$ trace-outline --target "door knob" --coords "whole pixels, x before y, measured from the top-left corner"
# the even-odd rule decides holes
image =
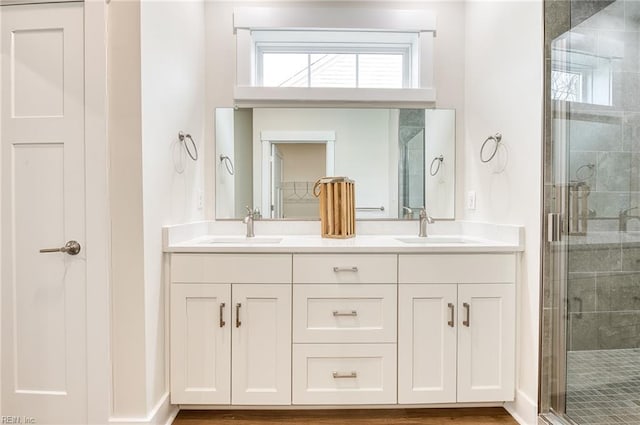
[[[46,253],[59,252],[66,253],[70,255],[77,255],[81,251],[81,247],[80,243],[74,240],[70,240],[63,247],[57,248],[52,248],[40,249],[39,253]]]

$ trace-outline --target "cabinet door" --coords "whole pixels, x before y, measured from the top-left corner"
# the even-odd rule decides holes
[[[230,284],[171,284],[171,404],[230,404],[230,369],[231,361]]]
[[[248,405],[291,404],[291,284],[239,284],[233,286],[232,339],[233,345],[232,380],[232,404]]]
[[[455,310],[457,295],[457,284],[407,284],[399,285],[398,380],[398,402],[402,404],[423,403],[447,403],[456,401],[456,323]]]
[[[458,402],[510,401],[514,399],[515,371],[515,284],[460,284],[458,288]]]

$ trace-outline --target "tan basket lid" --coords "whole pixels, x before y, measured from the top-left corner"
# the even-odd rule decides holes
[[[320,195],[319,188],[320,184],[335,183],[340,183],[344,182],[349,183],[354,183],[354,181],[344,176],[340,176],[334,177],[330,176],[326,176],[321,178],[316,181],[314,185],[313,192],[314,196],[317,197]]]

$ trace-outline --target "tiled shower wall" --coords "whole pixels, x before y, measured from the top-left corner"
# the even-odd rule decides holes
[[[425,109],[400,109],[399,116],[399,145],[400,149],[399,180],[399,213],[402,217],[402,207],[420,208],[424,205],[425,163],[425,145],[424,141],[425,119]]]
[[[640,228],[640,210],[630,210],[627,231],[620,231],[620,215],[623,210],[640,206],[640,1],[616,1],[575,27],[567,38],[567,49],[590,58],[595,58],[609,70],[610,104],[605,105],[571,102],[566,129],[568,139],[569,181],[583,181],[590,189],[588,208],[588,231],[586,236],[569,236],[567,293],[569,317],[568,350],[620,349],[640,347],[640,242],[640,237],[633,236]]]

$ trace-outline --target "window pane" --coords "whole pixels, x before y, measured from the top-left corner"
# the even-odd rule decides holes
[[[356,87],[356,54],[311,54],[311,76],[310,87]]]
[[[582,75],[579,73],[568,72],[566,71],[552,70],[551,77],[551,83],[552,99],[576,102],[581,101],[582,85]]]
[[[262,76],[263,86],[268,87],[308,87],[308,54],[288,53],[264,53],[262,56]]]
[[[403,56],[399,54],[359,54],[359,87],[370,88],[403,88]]]

